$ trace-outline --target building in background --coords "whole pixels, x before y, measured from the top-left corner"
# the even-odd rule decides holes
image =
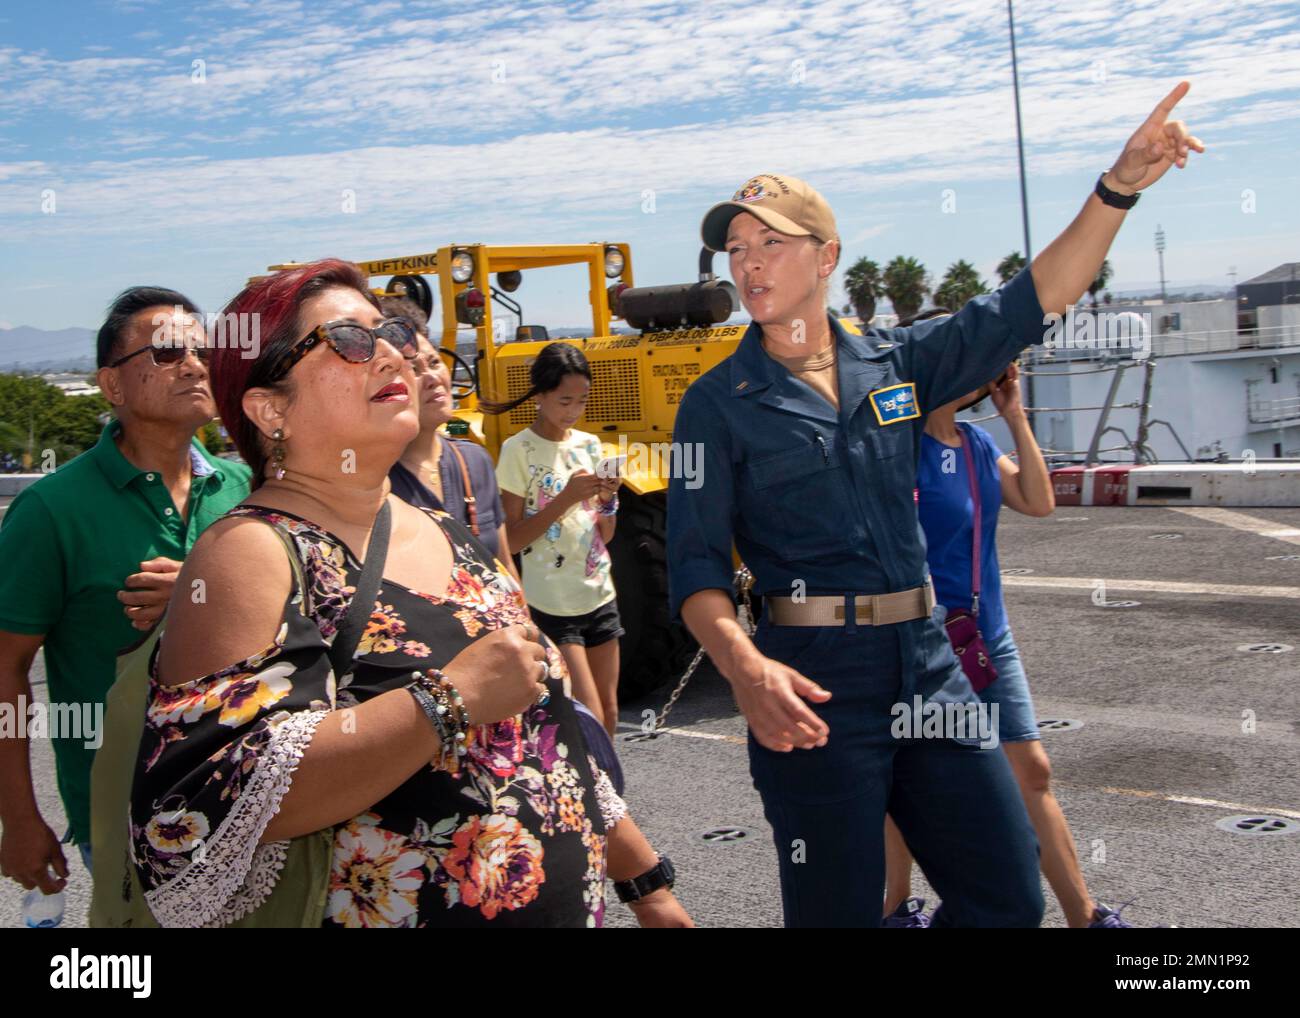
[[[1177,302],[1149,301],[1114,303],[1096,308],[1091,345],[1067,343],[1036,351],[1024,364],[1035,376],[1036,433],[1050,461],[1083,463],[1109,398],[1112,407],[1098,445],[1101,462],[1132,463],[1142,423],[1138,404],[1148,402],[1145,444],[1160,462],[1300,458],[1300,263],[1294,261],[1238,285],[1236,299]],[[999,419],[982,422],[1006,452],[1015,447]],[[987,401],[966,417],[986,417],[993,409]],[[1105,316],[1128,316],[1127,329],[1116,327],[1118,319]],[[1131,335],[1134,315],[1145,335]],[[1092,307],[1076,308],[1076,317],[1094,313]],[[1122,373],[1112,397],[1116,369]]]

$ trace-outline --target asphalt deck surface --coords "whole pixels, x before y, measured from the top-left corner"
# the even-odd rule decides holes
[[[1171,509],[1064,507],[1045,520],[1002,513],[998,547],[1002,568],[1032,571],[1004,581],[1008,614],[1022,653],[1040,718],[1082,721],[1076,730],[1044,732],[1058,798],[1069,821],[1092,895],[1113,906],[1132,901],[1124,916],[1136,925],[1176,924],[1181,927],[1300,927],[1300,694],[1300,509],[1233,508],[1233,520],[1259,533]],[[669,718],[669,731],[650,741],[629,741],[647,709],[658,711],[671,688],[624,708],[619,742],[631,812],[657,848],[673,857],[678,873],[677,896],[700,926],[777,926],[781,921],[775,850],[747,769],[745,728],[725,682],[705,664],[690,683]],[[39,802],[52,828],[63,830],[50,747],[37,739],[32,750]],[[84,925],[90,880],[73,852],[65,925]],[[1288,819],[1293,833],[1237,834],[1218,829],[1215,821],[1242,815]],[[9,881],[0,885],[0,925],[18,925],[20,890]],[[635,923],[611,891],[606,921],[617,928]],[[1121,588],[1124,580],[1192,585],[1205,591]],[[1045,883],[1046,927],[1066,924]],[[701,835],[716,828],[739,828],[744,837],[710,842]],[[1276,653],[1242,652],[1239,646],[1281,643],[1297,649]],[[1141,602],[1137,607],[1102,607],[1093,600]],[[935,901],[918,871],[915,893]],[[44,669],[39,659],[32,679],[43,694]],[[1107,580],[1106,596],[1093,598],[1096,580]],[[1243,733],[1243,718],[1254,719],[1255,731]],[[1055,578],[1072,578],[1078,586],[1061,586]]]

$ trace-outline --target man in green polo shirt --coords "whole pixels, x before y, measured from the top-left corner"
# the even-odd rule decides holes
[[[162,616],[182,561],[203,529],[248,496],[250,472],[245,465],[212,457],[193,439],[197,429],[217,415],[208,380],[206,342],[197,307],[180,293],[143,286],[123,292],[112,305],[97,340],[98,384],[116,412],[94,447],[20,493],[0,520],[0,732],[0,783],[0,873],[48,894],[63,888],[68,871],[59,840],[40,814],[32,783],[27,733],[52,737],[59,791],[70,824],[65,840],[77,844],[89,869],[91,764],[100,738],[104,697],[114,680],[116,654],[139,640]],[[49,703],[47,732],[31,724],[29,668],[43,646]]]

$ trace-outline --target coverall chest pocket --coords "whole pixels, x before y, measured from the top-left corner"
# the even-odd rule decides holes
[[[873,488],[872,499],[889,540],[897,547],[904,548],[915,542],[918,529],[918,516],[914,493],[916,485],[916,469],[912,458],[914,435],[910,423],[899,423],[873,427],[869,435],[868,452],[874,456],[874,462],[870,466]]]
[[[765,545],[782,550],[789,558],[830,552],[848,543],[854,530],[844,522],[852,515],[847,467],[838,448],[825,439],[753,460],[747,469],[753,493],[755,531]]]
[[[871,451],[878,460],[886,460],[902,454],[910,449],[908,429],[908,425],[904,423],[873,427],[870,432]]]

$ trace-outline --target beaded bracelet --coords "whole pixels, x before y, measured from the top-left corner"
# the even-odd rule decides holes
[[[455,729],[454,720],[449,716],[449,709],[444,699],[431,693],[426,686],[417,680],[407,684],[406,688],[438,733],[441,745],[440,752],[447,746],[455,742]]]
[[[467,738],[471,722],[469,712],[459,692],[451,681],[439,669],[429,669],[423,672],[413,671],[408,689],[439,732],[441,747],[437,763],[438,768],[454,772],[458,770],[458,759],[468,753]]]
[[[445,744],[454,738],[454,734],[444,719],[443,714],[445,710],[431,694],[421,686],[412,682],[405,687],[431,722],[438,733],[441,743]]]
[[[599,501],[597,509],[598,514],[606,516],[612,516],[617,514],[619,506],[619,500],[617,494],[608,502]]]
[[[467,741],[469,729],[471,725],[470,716],[459,691],[443,672],[437,669],[428,669],[422,677],[422,684],[426,682],[438,690],[436,696],[445,710],[444,716],[449,719],[452,729],[452,738],[449,745],[445,746],[441,762],[444,769],[453,771],[458,770],[458,757],[463,757],[468,751]]]

